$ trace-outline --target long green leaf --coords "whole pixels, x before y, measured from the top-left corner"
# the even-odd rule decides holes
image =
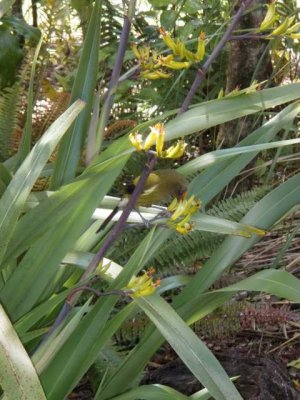
[[[18,152],[18,160],[17,165],[23,161],[30,151],[32,135],[32,118],[34,102],[34,83],[36,67],[39,54],[43,41],[42,34],[37,45],[31,67],[30,79],[28,93],[27,101],[26,120],[23,135],[22,133],[22,138]]]
[[[282,271],[272,269],[268,270],[261,271],[248,278],[245,279],[237,283],[221,289],[216,292],[231,292],[235,293],[242,290],[253,291],[260,291],[273,294],[281,298],[284,298],[296,302],[300,302],[300,280],[291,274],[286,271]]]
[[[16,249],[16,254],[22,247],[22,241],[32,246],[25,255],[16,270],[12,273],[5,286],[1,291],[0,298],[6,305],[11,317],[14,321],[20,318],[34,306],[59,272],[57,268],[65,255],[69,251],[88,224],[96,205],[107,192],[123,167],[126,161],[126,157],[121,158],[112,165],[108,163],[95,167],[90,174],[86,174],[86,177],[73,184],[66,185],[77,190],[69,192],[62,187],[63,197],[51,196],[38,206],[31,210],[31,219],[28,214],[21,231],[17,231],[17,237],[15,242],[19,244]],[[39,224],[36,233],[34,230],[35,224]],[[54,204],[60,208],[46,207]],[[12,256],[17,257],[12,249]]]
[[[92,295],[79,310],[75,314],[62,329],[56,334],[54,334],[46,344],[45,346],[40,346],[37,350],[33,355],[32,360],[35,366],[37,373],[38,371],[39,375],[46,365],[53,359],[55,355],[60,349],[64,344],[75,329],[83,315],[87,312],[92,299]]]
[[[0,17],[1,19],[3,15],[6,14],[10,7],[14,4],[16,0],[2,0],[0,4]]]
[[[250,277],[242,280],[232,285],[213,291],[202,293],[191,301],[188,306],[184,305],[180,308],[180,313],[185,315],[189,324],[192,324],[205,316],[214,310],[237,293],[241,291],[259,291],[272,294],[280,298],[284,298],[294,302],[299,302],[300,294],[299,288],[300,280],[289,273],[285,271],[280,271],[273,269],[258,272]]]
[[[189,186],[189,193],[192,193],[199,197],[204,205],[210,201],[255,157],[257,153],[239,155],[234,159],[222,161],[204,171],[194,179]],[[291,123],[300,111],[300,103],[295,103],[288,106],[269,121],[249,135],[238,144],[238,147],[251,145],[271,141],[279,131],[287,126],[290,126]],[[177,171],[182,172],[181,167]]]
[[[0,383],[4,393],[4,399],[42,400],[46,398],[41,385],[37,374],[28,355],[13,328],[2,306],[0,304]]]
[[[177,353],[181,359],[198,379],[207,389],[216,400],[243,400],[230,380],[222,367],[214,356],[197,336],[179,316],[169,304],[156,294],[152,296],[137,298],[136,301],[156,326]]]
[[[126,154],[97,164],[87,172],[77,178],[74,182],[64,186],[50,196],[43,199],[38,206],[29,211],[18,223],[15,231],[13,237],[8,246],[5,262],[12,258],[13,259],[23,252],[39,238],[51,227],[55,227],[64,218],[72,213],[72,211],[79,207],[82,200],[82,196],[89,195],[86,193],[95,193],[90,199],[92,203],[85,206],[95,209],[104,196],[111,187],[114,181],[121,171],[128,158]]]
[[[54,122],[33,148],[20,167],[14,176],[2,197],[0,201],[0,263],[2,260],[5,252],[14,230],[16,222],[19,217],[26,200],[35,182],[47,161],[58,143],[70,125],[78,115],[85,105],[81,100],[78,100]]]
[[[220,234],[238,235],[239,236],[248,237],[248,238],[255,234],[262,236],[264,235],[264,231],[251,226],[243,224],[217,217],[206,214],[201,213],[197,213],[196,215],[192,217],[192,222],[195,230],[199,230],[209,232],[214,232]]]
[[[117,328],[117,324],[112,327],[109,331],[105,331],[109,316],[118,298],[114,296],[109,296],[98,300],[94,307],[82,321],[61,350],[43,372],[41,377],[45,391],[49,400],[53,400],[59,398],[64,398],[67,394],[88,369],[107,340],[114,332]],[[124,287],[133,275],[137,273],[155,252],[158,247],[163,241],[162,236],[156,232],[150,231],[148,235],[139,246],[121,273],[115,280],[108,290],[120,288]],[[165,238],[168,237],[169,232],[167,230]],[[74,365],[78,366],[74,370]]]
[[[197,273],[192,281],[186,287],[178,297],[175,304],[183,304],[207,289],[211,286],[224,270],[234,263],[240,256],[260,239],[255,235],[249,239],[238,237],[227,237],[219,248],[201,270]],[[241,222],[246,224],[250,223],[263,229],[269,230],[274,223],[284,215],[296,204],[300,203],[300,173],[291,178],[268,194],[253,207],[242,220]]]
[[[198,302],[200,306],[198,316],[196,312],[193,318],[189,319],[190,324],[196,321],[218,307],[227,300],[238,292],[242,290],[257,291],[261,291],[289,299],[291,301],[299,302],[300,296],[299,283],[300,285],[299,279],[298,279],[285,271],[271,270],[262,271],[233,285],[212,292],[204,293],[199,297]],[[126,393],[122,395],[115,398],[119,400],[127,398]],[[192,301],[186,306],[190,308],[195,307],[194,301],[193,303]],[[208,394],[205,398],[209,398]],[[165,317],[160,315],[163,319]]]
[[[255,93],[245,94],[239,96],[231,97],[210,101],[195,107],[175,118],[166,125],[166,140],[177,138],[215,126],[237,118],[256,113],[278,105],[299,99],[300,87],[300,83],[295,83],[280,87],[263,90]]]
[[[277,88],[265,89],[259,92],[252,94],[244,94],[236,97],[214,100],[196,105],[192,109],[181,115],[173,119],[166,124],[166,141],[179,137],[183,137],[235,119],[241,116],[253,114],[279,105],[299,99],[300,84],[296,83]],[[143,132],[147,132],[147,128],[159,120],[162,121],[171,116],[177,113],[175,109],[174,111],[165,113],[151,120],[141,124],[134,128],[135,131]],[[127,137],[122,137],[114,141],[111,150],[115,155],[132,148]],[[296,103],[287,107],[286,111],[280,113],[275,118],[273,124],[283,124],[281,117],[285,118],[289,118],[289,124],[292,118],[284,115],[296,108],[293,119],[299,113],[299,104]],[[239,143],[239,145],[251,145],[255,143],[252,136],[249,140],[248,137]],[[266,137],[259,142],[259,137],[263,132],[257,133],[256,138],[257,143],[262,143],[271,140]],[[250,160],[256,155],[250,155]],[[271,125],[266,128],[271,129]]]
[[[259,238],[255,237],[248,239],[237,237],[228,237],[213,256],[196,275],[177,297],[173,302],[175,309],[181,317],[192,322],[204,316],[225,302],[231,295],[227,293],[210,293],[209,296],[203,293],[219,276],[226,269],[256,242]],[[243,218],[242,222],[247,224],[250,223],[265,229],[270,229],[272,225],[294,206],[300,202],[300,174],[285,182],[266,196]],[[108,399],[119,393],[117,389],[123,382],[127,382],[125,389],[130,388],[136,377],[153,354],[158,347],[162,344],[163,340],[159,332],[152,325],[145,332],[144,337],[106,384],[103,389],[103,400]]]
[[[153,400],[187,400],[191,398],[184,395],[176,390],[164,385],[155,384],[153,385],[144,385],[125,393],[115,397],[111,400],[130,400],[134,399]]]
[[[75,177],[78,164],[81,156],[81,152],[87,133],[91,117],[91,113],[93,104],[94,92],[96,86],[98,66],[98,59],[100,40],[100,34],[101,0],[95,0],[94,6],[89,23],[82,51],[76,76],[72,92],[71,103],[77,99],[80,98],[86,101],[87,105],[84,111],[62,141],[55,164],[53,178],[51,183],[51,187],[56,189],[63,184],[69,182]]]
[[[53,296],[49,299],[40,304],[22,317],[21,319],[17,321],[14,325],[15,330],[22,339],[23,343],[25,343],[23,337],[37,322],[51,314],[55,307],[63,302],[69,293],[70,293],[71,289],[63,291],[57,295]]]
[[[292,139],[288,140],[285,140],[268,143],[259,144],[240,147],[235,147],[228,149],[219,150],[213,151],[209,153],[198,157],[182,166],[180,170],[182,173],[187,175],[208,167],[224,160],[230,158],[242,155],[242,154],[253,153],[257,154],[258,152],[275,148],[279,148],[296,144],[300,143],[300,139]]]

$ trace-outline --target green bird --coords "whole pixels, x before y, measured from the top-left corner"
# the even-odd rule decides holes
[[[179,200],[185,197],[187,190],[187,182],[184,176],[172,169],[162,169],[151,172],[144,185],[143,191],[139,196],[137,202],[137,206],[149,207],[154,204],[160,205],[170,203],[175,197]],[[140,177],[136,177],[131,185],[129,185],[126,195],[112,211],[110,215],[106,218],[97,231],[103,230],[120,209],[124,207],[127,203],[128,199],[133,191],[138,182]]]

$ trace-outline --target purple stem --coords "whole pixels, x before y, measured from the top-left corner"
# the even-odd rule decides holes
[[[139,196],[143,189],[145,183],[149,175],[153,169],[157,161],[157,157],[154,155],[152,155],[146,165],[133,192],[130,197],[127,204],[124,209],[118,221],[111,230],[109,235],[107,239],[101,247],[98,253],[94,257],[86,269],[81,278],[81,280],[85,280],[90,274],[94,272],[97,267],[99,263],[103,258],[107,251],[125,227],[128,218],[131,212],[134,208],[137,202]]]
[[[107,124],[111,110],[114,98],[115,93],[117,89],[118,85],[124,57],[127,46],[128,41],[130,32],[131,24],[133,18],[136,0],[130,0],[128,7],[128,14],[124,16],[124,22],[121,34],[115,62],[114,65],[109,85],[108,90],[104,97],[105,98],[104,103],[102,107],[101,112],[97,129],[97,135],[95,143],[95,152],[99,151],[101,143],[105,128]]]
[[[253,0],[245,0],[241,5],[239,9],[235,15],[232,19],[231,23],[228,27],[222,38],[206,61],[201,69],[198,69],[196,76],[192,85],[186,97],[178,114],[179,115],[187,111],[198,88],[202,81],[203,81],[208,70],[211,65],[216,59],[226,43],[231,37],[232,33],[243,14],[246,8],[250,5]]]
[[[108,250],[125,227],[129,215],[134,208],[140,194],[149,175],[153,169],[157,161],[156,155],[151,155],[141,175],[139,180],[124,209],[119,219],[110,232],[106,240],[99,250],[95,255],[83,274],[80,279],[79,283],[86,281],[89,277],[96,269],[98,265],[105,255]],[[76,287],[69,295],[55,321],[48,332],[44,337],[42,343],[48,338],[57,327],[61,325],[72,309],[77,300],[78,300],[80,287]],[[87,286],[82,285],[84,289]]]

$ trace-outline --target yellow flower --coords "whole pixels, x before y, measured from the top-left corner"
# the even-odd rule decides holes
[[[281,35],[285,34],[288,29],[290,24],[290,20],[288,16],[284,21],[284,22],[279,25],[276,29],[272,31],[270,35],[274,36]]]
[[[163,156],[165,158],[179,158],[184,154],[187,144],[183,141],[185,140],[178,140],[176,145],[171,146],[167,149],[164,151]]]
[[[168,211],[172,212],[172,211],[176,210],[177,207],[179,202],[177,198],[174,198],[170,204],[169,205],[167,209]]]
[[[141,77],[146,78],[151,80],[162,79],[160,78],[167,79],[169,78],[173,75],[159,70],[157,70],[152,72],[151,71],[147,71],[141,72]]]
[[[193,214],[197,212],[201,206],[202,202],[198,199],[195,199],[195,196],[193,195],[187,200],[186,201],[185,210],[185,214]]]
[[[181,222],[177,224],[175,228],[178,233],[182,234],[186,234],[190,232],[193,228],[193,224],[192,224],[188,222],[182,222],[181,220]]]
[[[136,58],[139,59],[141,58],[141,55],[138,48],[136,44],[132,43],[131,46],[131,48]]]
[[[138,48],[136,44],[132,44],[131,47],[134,54],[139,61],[141,70],[140,77],[152,80],[159,79],[164,78],[162,79],[170,78],[172,75],[162,70],[157,70],[161,65],[160,61],[159,63],[160,58],[159,54],[155,51],[151,51],[150,46],[140,47]]]
[[[300,28],[300,22],[299,22],[295,24],[294,25],[289,27],[289,29],[285,32],[288,34],[293,33],[299,30]]]
[[[150,132],[147,136],[145,140],[143,141],[142,135],[136,133],[132,133],[128,136],[131,143],[137,151],[149,151],[151,147],[155,144],[157,156],[163,158],[178,158],[183,155],[185,150],[186,144],[183,140],[178,140],[177,144],[171,146],[165,150],[162,149],[164,148],[165,132],[164,123],[158,123],[151,127],[150,128]]]
[[[177,70],[189,68],[191,64],[190,63],[185,61],[186,62],[175,61],[171,59],[167,60],[162,60],[161,63],[162,65],[171,69]]]
[[[300,39],[300,33],[297,34],[297,33],[293,34],[289,34],[289,37],[292,39]]]
[[[264,19],[261,24],[259,28],[259,31],[263,31],[269,29],[274,23],[277,19],[278,18],[276,12],[276,10],[274,2],[270,3],[272,4],[267,5],[267,7],[268,9]]]
[[[180,200],[174,199],[171,203],[168,208],[168,211],[172,212],[171,220],[175,221],[176,220],[182,216],[192,215],[192,214],[196,213],[201,206],[201,202],[199,199],[195,199],[195,195],[192,195],[189,199],[185,200]]]
[[[162,39],[165,43],[173,52],[175,55],[176,48],[176,44],[169,34],[161,27],[159,30],[160,34],[162,35]]]
[[[143,147],[144,150],[147,151],[155,144],[157,136],[156,132],[152,127],[151,130],[147,137],[146,138]]]
[[[143,296],[148,296],[154,293],[156,289],[159,285],[160,283],[160,279],[159,279],[154,282],[153,281],[153,276],[155,272],[155,268],[150,268],[149,271],[145,271],[141,276],[137,277],[133,277],[128,284],[125,289],[125,291],[130,291],[130,297],[135,298]]]
[[[143,143],[142,136],[136,132],[129,134],[129,139],[131,143],[135,148],[137,151],[141,151],[143,150],[142,141]]]
[[[206,37],[204,32],[201,32],[198,39],[198,44],[197,48],[196,57],[197,61],[201,61],[204,57],[205,53],[205,39]]]
[[[173,212],[170,218],[172,220],[170,221],[175,221],[181,217],[182,216],[186,216],[185,212],[184,214],[185,206],[185,202],[181,200],[177,202],[176,207],[177,208],[174,208]]]
[[[150,128],[155,132],[156,136],[156,150],[158,157],[161,157],[162,155],[164,143],[165,133],[164,124],[158,123],[154,127]]]
[[[185,234],[189,232],[193,229],[193,224],[189,222],[191,218],[192,214],[198,211],[202,203],[192,195],[188,200],[180,200],[174,199],[168,207],[168,211],[172,213],[171,217],[167,223],[170,228],[174,229],[181,234]]]

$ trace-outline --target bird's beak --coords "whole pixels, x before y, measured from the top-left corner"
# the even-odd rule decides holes
[[[183,192],[180,198],[180,200],[184,200],[185,199],[187,195],[187,191]]]

